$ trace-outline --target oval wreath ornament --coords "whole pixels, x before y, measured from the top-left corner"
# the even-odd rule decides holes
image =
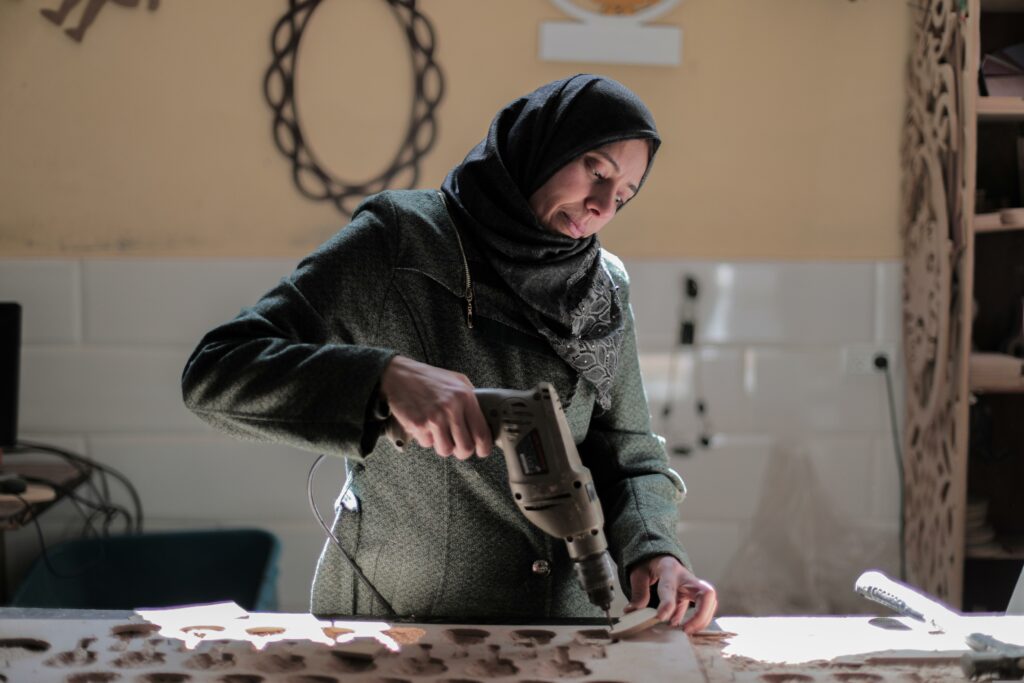
[[[271,37],[272,62],[264,77],[264,97],[274,111],[273,138],[278,149],[291,160],[293,180],[300,193],[313,200],[330,200],[344,216],[351,216],[357,204],[366,196],[391,187],[397,177],[406,174],[410,180],[403,187],[413,188],[419,179],[419,160],[436,144],[437,126],[434,114],[444,94],[443,74],[434,59],[435,33],[432,24],[416,7],[416,0],[386,0],[401,25],[410,46],[414,76],[413,100],[408,126],[402,143],[388,167],[378,175],[362,182],[348,182],[331,173],[317,158],[307,143],[300,123],[295,96],[295,79],[297,55],[304,30],[322,0],[289,0],[288,9],[275,25]]]

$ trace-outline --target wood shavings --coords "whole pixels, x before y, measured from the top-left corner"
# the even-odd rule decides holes
[[[409,645],[416,644],[426,635],[426,631],[421,628],[413,627],[393,627],[384,631],[384,633],[392,638],[401,645]]]

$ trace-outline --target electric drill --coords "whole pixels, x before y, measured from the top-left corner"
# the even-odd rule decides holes
[[[504,454],[512,495],[518,507],[530,522],[547,534],[564,540],[578,579],[591,602],[608,613],[613,598],[615,569],[607,549],[602,508],[589,470],[582,464],[556,390],[550,383],[542,382],[531,390],[516,390],[487,388],[474,391],[497,444]],[[391,418],[386,427],[388,435],[398,448],[403,448],[406,437],[397,421]]]

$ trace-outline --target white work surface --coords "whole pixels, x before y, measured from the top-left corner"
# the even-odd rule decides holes
[[[960,667],[960,657],[970,650],[963,638],[970,633],[984,633],[1009,644],[1024,645],[1024,616],[968,616],[959,618],[956,632],[931,632],[921,623],[905,617],[823,616],[819,617],[723,617],[716,620],[723,633],[697,635],[693,642],[708,682],[807,683],[817,682],[874,683],[943,683],[967,680]]]

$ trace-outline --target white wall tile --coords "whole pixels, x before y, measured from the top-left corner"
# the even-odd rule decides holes
[[[95,461],[111,466],[129,478],[138,490],[147,516],[183,521],[209,519],[249,519],[265,524],[274,521],[313,521],[307,498],[307,474],[316,455],[283,446],[242,441],[219,435],[165,435],[137,436],[106,435],[90,437],[90,451]],[[341,467],[341,460],[319,469],[317,481],[325,485],[332,482],[331,495],[336,495],[341,484],[329,481]],[[331,498],[321,504],[325,517],[331,515]],[[119,502],[127,505],[128,499],[119,491]]]
[[[630,261],[626,264],[630,274],[632,301],[643,352],[665,350],[675,342],[685,274],[693,274],[700,282],[700,291],[697,305],[698,341],[702,344],[810,344],[864,342],[873,340],[875,332],[875,266],[873,262],[801,263],[735,263]]]
[[[641,368],[655,431],[665,437],[670,452],[675,448],[692,447],[705,430],[710,436],[737,425],[739,413],[745,426],[750,423],[748,405],[749,401],[745,391],[748,356],[742,349],[702,347],[696,357],[689,351],[680,353],[674,362],[668,353],[640,355]],[[697,398],[703,402],[706,412],[703,420],[697,415]],[[664,416],[664,406],[671,397],[671,413]],[[671,365],[676,362],[674,381],[669,381]],[[731,431],[751,431],[748,429],[731,429]]]
[[[211,328],[235,317],[242,308],[254,304],[261,295],[273,287],[294,268],[295,261],[282,259],[254,260],[142,260],[85,261],[83,267],[85,340],[93,343],[194,345]]]
[[[673,355],[666,353],[641,354],[640,366],[654,431],[665,438],[668,451],[690,448],[698,430],[694,405],[693,388],[693,373],[694,357],[691,352],[687,351]]]
[[[900,574],[899,532],[898,521],[876,521],[868,520],[855,525],[855,531],[866,541],[864,554],[856,564],[856,569],[861,572],[871,569],[878,569],[892,577],[898,578]]]
[[[869,288],[874,272],[870,263],[773,263],[769,264],[717,264],[707,295],[710,305],[701,311],[701,322],[705,333],[701,338],[704,343],[791,343],[795,340],[806,344],[871,339],[874,303]]]
[[[874,341],[882,343],[898,343],[902,336],[902,263],[894,262],[878,262],[874,264],[874,298],[875,320]]]
[[[207,427],[184,407],[181,396],[180,376],[190,351],[185,349],[148,349],[136,347],[28,347],[22,351],[21,384],[20,431],[77,432],[101,432],[118,431],[130,433],[178,431],[210,431]]]
[[[817,492],[820,502],[827,507],[828,513],[850,521],[863,519],[872,514],[874,498],[873,489],[879,454],[876,441],[873,436],[828,434],[807,436],[805,442],[810,462],[813,468],[815,482],[821,489]]]
[[[61,434],[23,431],[18,434],[19,441],[32,442],[68,450],[73,453],[88,456],[86,439],[84,434]],[[55,460],[59,456],[33,451],[19,454],[13,457],[23,458],[27,461],[44,461]],[[5,457],[10,454],[5,453]]]
[[[685,276],[690,275],[702,283],[710,281],[714,272],[714,264],[709,262],[685,262],[636,260],[625,262],[630,278],[630,301],[634,312],[639,348],[642,353],[668,351],[677,343],[680,316],[683,311]],[[699,299],[698,313],[708,304],[702,289]]]
[[[873,473],[871,507],[868,515],[869,519],[884,523],[897,524],[899,518],[901,502],[900,476],[891,435],[877,436],[874,440],[874,449],[876,454],[875,465]]]
[[[892,484],[881,491],[876,490],[891,462],[880,460],[889,455],[877,438],[871,435],[830,435],[806,437],[778,444],[771,437],[721,435],[710,448],[697,451],[692,455],[671,457],[671,464],[680,473],[688,487],[687,499],[680,506],[681,518],[688,521],[750,520],[773,501],[805,496],[825,513],[850,521],[871,519],[894,520],[896,486]],[[769,486],[781,484],[778,479],[765,478],[770,468],[778,466],[778,449],[789,452],[810,467],[806,481],[794,482],[792,489],[781,481],[782,490],[772,490]]]
[[[672,456],[670,462],[687,484],[687,497],[680,506],[680,517],[687,522],[745,521],[753,516],[764,494],[763,484],[774,441],[769,437],[725,435],[717,439],[710,448],[696,450],[688,456]]]
[[[690,349],[683,349],[677,352],[640,353],[639,358],[640,369],[648,401],[652,405],[662,405],[669,401],[690,401],[693,397],[693,370],[698,358]]]
[[[24,344],[48,343],[71,343],[81,339],[80,295],[80,269],[78,261],[36,260],[5,260],[0,260],[0,301],[15,301],[22,305],[22,340]]]
[[[733,522],[682,522],[678,527],[678,536],[692,563],[695,573],[701,578],[715,584],[721,581],[738,550],[742,535],[742,526]]]
[[[885,381],[883,374],[851,375],[845,371],[841,349],[775,348],[758,348],[753,353],[755,386],[748,386],[747,400],[730,411],[718,411],[718,427],[724,431],[745,431],[793,434],[833,430],[842,432],[857,431],[877,432],[888,428],[888,418]]]

